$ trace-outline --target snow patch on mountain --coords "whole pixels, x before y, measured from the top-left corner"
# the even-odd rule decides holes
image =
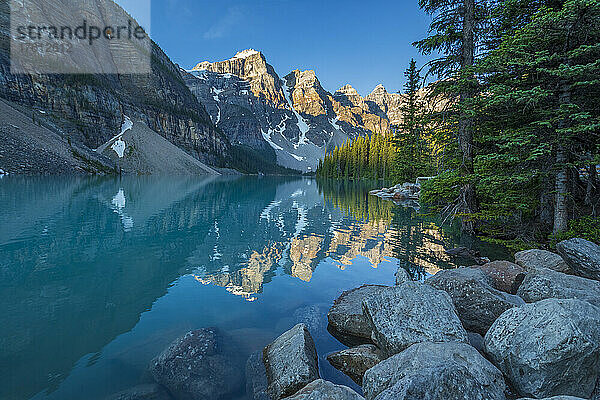
[[[264,139],[271,147],[275,150],[283,151],[284,149],[280,146],[273,142],[272,137],[273,130],[269,129],[267,134],[266,132],[265,134],[264,130],[261,129],[261,132]]]
[[[252,55],[259,54],[259,52],[253,49],[246,49],[248,50],[244,50],[237,53],[233,58],[237,58],[240,59],[246,58]]]
[[[310,129],[309,125],[306,122],[296,110],[295,110],[293,102],[290,95],[291,91],[288,87],[286,81],[282,80],[283,91],[286,100],[295,116],[296,116],[298,121],[297,124],[300,131],[300,135],[298,143],[293,146],[297,149],[301,145],[307,144],[308,142],[306,135]]]

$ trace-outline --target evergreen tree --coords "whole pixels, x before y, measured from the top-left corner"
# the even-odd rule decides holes
[[[571,218],[576,216],[577,203],[584,204],[588,185],[593,193],[595,175],[588,172],[588,183],[580,182],[580,169],[592,171],[597,163],[594,159],[598,153],[600,122],[597,101],[600,88],[600,2],[588,0],[504,2],[498,16],[498,24],[502,29],[498,47],[486,56],[481,63],[480,72],[486,86],[486,94],[478,99],[479,107],[478,112],[483,121],[480,141],[483,148],[478,162],[482,177],[481,187],[485,192],[485,202],[495,206],[487,208],[488,213],[507,213],[516,208],[528,218],[534,218],[551,226],[555,234],[565,231]]]
[[[423,122],[424,105],[419,97],[418,92],[422,80],[416,65],[416,61],[412,59],[408,68],[405,73],[406,81],[405,87],[404,102],[401,107],[402,117],[402,123],[397,127],[395,132],[396,156],[396,169],[395,174],[397,179],[401,181],[412,181],[429,169],[426,154],[426,147]]]
[[[478,84],[474,72],[476,50],[481,43],[489,23],[489,0],[419,0],[420,7],[434,17],[430,27],[430,36],[414,44],[423,54],[442,53],[441,57],[430,63],[430,73],[442,79],[437,86],[436,94],[442,93],[451,100],[452,110],[450,110],[456,124],[457,140],[461,153],[460,174],[462,182],[456,208],[463,216],[463,230],[471,232],[475,229],[473,220],[469,217],[478,211],[475,189],[474,160],[474,149],[473,136],[475,127],[470,105],[479,92]]]

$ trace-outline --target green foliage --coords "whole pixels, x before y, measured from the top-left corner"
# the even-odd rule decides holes
[[[391,134],[383,135],[379,133],[375,133],[368,137],[359,137],[354,140],[334,149],[326,154],[324,160],[320,162],[316,172],[317,177],[324,178],[328,178],[361,180],[362,179],[389,180],[394,177],[395,167],[395,145]]]
[[[458,195],[464,179],[459,175],[458,171],[446,171],[433,179],[422,183],[420,203],[427,204],[434,208],[440,209],[441,205],[450,204]]]
[[[405,88],[405,101],[401,107],[402,117],[402,123],[396,128],[394,143],[396,147],[395,156],[395,168],[394,175],[397,181],[415,181],[417,177],[431,175],[433,168],[431,138],[426,136],[427,131],[426,127],[425,106],[418,94],[422,79],[413,58],[405,74],[407,81]]]
[[[550,238],[552,248],[555,248],[557,243],[561,241],[576,238],[582,238],[600,245],[600,218],[596,218],[589,216],[588,216],[570,221],[569,228],[568,230],[557,235],[552,235]]]
[[[594,200],[599,197],[597,178],[590,175],[580,176],[580,170],[592,170],[599,164],[600,126],[600,109],[597,104],[600,86],[600,2],[592,0],[501,0],[490,2],[477,2],[476,40],[479,44],[479,51],[473,68],[471,82],[465,79],[468,75],[458,73],[460,8],[463,1],[451,3],[421,0],[422,5],[430,12],[439,11],[441,6],[452,9],[448,15],[435,14],[431,37],[416,44],[424,53],[441,51],[442,57],[434,62],[432,70],[447,79],[436,83],[434,92],[449,99],[452,106],[438,114],[438,120],[448,133],[448,137],[458,137],[458,125],[466,116],[473,124],[473,172],[467,180],[476,186],[478,212],[470,217],[478,219],[480,231],[503,240],[525,243],[546,240],[557,219],[555,212],[561,198],[567,199],[566,218],[575,219],[597,212],[598,207]],[[425,186],[423,199],[434,204],[448,204],[460,183],[461,154],[456,147],[447,149],[449,171]],[[467,101],[458,101],[462,92],[470,87],[480,93]],[[558,177],[563,170],[567,178],[565,189],[557,192]],[[568,232],[586,234],[587,230],[570,227]]]

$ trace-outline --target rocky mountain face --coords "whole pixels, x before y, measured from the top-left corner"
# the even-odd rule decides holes
[[[232,143],[248,146],[254,149],[275,155],[278,165],[303,171],[313,171],[327,150],[340,145],[361,135],[367,135],[373,132],[388,132],[390,125],[389,117],[378,105],[361,97],[349,84],[332,94],[322,87],[314,71],[294,70],[282,79],[268,62],[263,54],[254,50],[243,50],[230,59],[216,62],[203,61],[183,75],[192,92],[205,107],[213,122],[222,130]]]
[[[91,149],[97,148],[119,133],[126,115],[143,122],[166,139],[201,161],[213,164],[221,162],[228,157],[229,141],[212,123],[208,114],[186,85],[180,71],[154,42],[151,46],[151,74],[93,74],[79,75],[11,74],[9,57],[10,47],[8,28],[10,24],[8,2],[1,2],[0,8],[0,97],[27,107],[55,131],[72,142],[79,143]],[[68,11],[74,8],[74,0],[48,0],[48,7]],[[107,63],[103,52],[91,51],[82,58],[88,63]],[[102,20],[103,15],[88,15],[88,19]]]
[[[390,124],[397,125],[402,122],[402,117],[401,108],[404,101],[403,95],[396,93],[388,93],[383,85],[378,85],[370,94],[366,96],[365,100],[373,112],[389,120]]]

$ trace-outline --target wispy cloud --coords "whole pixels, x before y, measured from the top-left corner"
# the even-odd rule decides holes
[[[204,39],[214,39],[221,38],[227,35],[235,28],[237,24],[242,22],[243,18],[243,10],[239,7],[230,7],[227,11],[226,15],[212,25],[203,35]]]

